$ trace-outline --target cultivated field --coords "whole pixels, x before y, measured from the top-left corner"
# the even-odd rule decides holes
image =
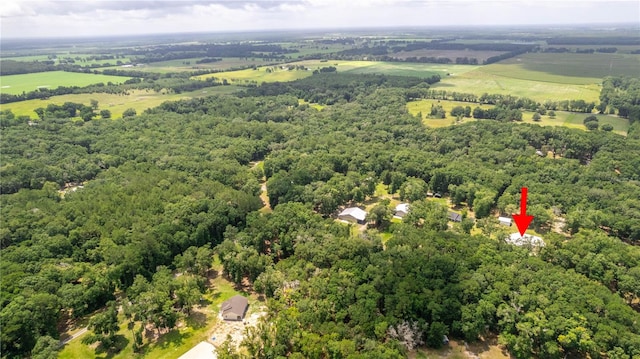
[[[200,70],[228,70],[234,68],[238,68],[255,65],[260,66],[277,62],[278,61],[266,61],[260,58],[222,58],[221,61],[210,63],[197,64],[195,63],[203,58],[193,58],[191,59],[184,59],[149,63],[136,66],[133,70],[159,73],[188,72]],[[104,69],[116,69],[127,70],[119,66],[112,66]],[[103,69],[98,69],[99,71]]]
[[[604,54],[600,53],[588,54],[562,53],[558,54],[552,53],[528,53],[505,60],[499,63],[486,66],[483,70],[488,73],[503,76],[527,80],[568,84],[585,84],[600,83],[602,78],[608,76],[640,76],[640,55],[620,54]]]
[[[403,63],[395,62],[357,61],[329,60],[331,61],[311,60],[305,60],[296,62],[288,63],[287,66],[304,66],[309,70],[292,70],[284,69],[280,66],[266,66],[260,67],[255,70],[251,69],[210,74],[196,77],[203,80],[210,77],[215,77],[219,79],[226,79],[233,83],[256,83],[282,81],[291,81],[311,76],[313,70],[331,66],[336,67],[337,71],[343,73],[370,74],[376,73],[380,74],[405,76],[428,77],[437,74],[445,78],[448,73],[464,73],[479,68],[479,66],[459,65]],[[268,68],[272,72],[267,72]]]
[[[135,62],[134,58],[126,56],[121,58],[113,59],[105,59],[97,60],[93,59],[89,60],[89,58],[96,56],[100,56],[100,54],[87,54],[63,52],[52,52],[51,54],[45,55],[36,55],[20,56],[2,57],[1,60],[10,60],[26,62],[43,61],[49,61],[54,60],[57,65],[63,60],[70,58],[74,60],[74,64],[84,66],[111,64],[115,65],[119,61],[126,63]],[[57,58],[50,58],[51,55],[55,55]]]
[[[77,86],[81,87],[99,83],[122,83],[131,78],[119,76],[111,76],[99,74],[90,74],[59,71],[46,72],[5,76],[0,77],[1,92],[9,94],[19,94],[36,90],[39,88],[48,88],[52,89],[61,86]]]
[[[561,83],[536,80],[529,80],[510,77],[512,69],[508,65],[494,64],[481,67],[473,71],[457,74],[444,78],[438,83],[432,85],[433,88],[437,88],[442,90],[472,93],[479,96],[485,93],[511,95],[530,98],[539,102],[547,100],[556,101],[581,99],[590,102],[598,102],[600,90],[599,80],[595,78],[593,83],[587,84],[574,84],[569,82]],[[493,71],[501,74],[490,73],[485,69],[490,66],[495,66]]]
[[[461,57],[476,58],[480,64],[489,57],[497,56],[505,53],[501,51],[483,51],[461,50],[441,50],[419,49],[421,50],[407,51],[402,51],[392,55],[389,55],[403,60],[409,57],[433,57],[448,58],[455,62],[456,57]]]
[[[159,93],[149,90],[131,90],[127,96],[103,93],[85,94],[74,94],[58,96],[54,96],[45,100],[32,100],[10,103],[2,105],[2,109],[10,110],[16,115],[25,115],[33,118],[37,118],[34,108],[45,107],[49,104],[61,105],[66,102],[80,103],[89,106],[92,99],[98,100],[99,104],[98,112],[105,109],[111,111],[112,119],[121,118],[124,111],[129,108],[134,108],[138,114],[149,108],[155,107],[166,101],[173,101],[217,94],[234,92],[239,89],[234,86],[218,86],[190,92],[185,92],[180,94],[170,93]]]

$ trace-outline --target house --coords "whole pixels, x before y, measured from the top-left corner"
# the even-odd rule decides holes
[[[243,320],[247,310],[248,306],[248,302],[247,298],[239,295],[237,295],[222,303],[220,313],[224,320],[231,320],[238,321]]]
[[[405,203],[400,203],[395,207],[394,216],[401,218],[403,218],[409,211],[409,204]]]
[[[338,216],[339,219],[350,222],[361,224],[365,224],[366,216],[367,216],[367,212],[357,207],[350,207],[343,210]]]
[[[512,219],[507,217],[499,217],[498,219],[500,224],[506,226],[510,227],[512,224]]]
[[[544,247],[545,243],[541,237],[531,235],[525,233],[524,236],[521,236],[520,233],[513,233],[505,239],[509,243],[517,246],[530,245],[534,247]]]
[[[457,222],[461,222],[462,220],[462,215],[451,211],[448,212],[448,217],[450,221]]]

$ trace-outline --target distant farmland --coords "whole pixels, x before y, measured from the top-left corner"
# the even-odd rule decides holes
[[[131,77],[111,76],[99,74],[89,74],[72,72],[56,71],[50,72],[44,72],[27,74],[4,76],[0,77],[1,92],[9,94],[20,94],[23,92],[35,91],[39,88],[46,88],[53,89],[62,86],[79,86],[81,87],[99,83],[122,83]]]
[[[488,73],[508,77],[529,80],[573,84],[581,84],[600,83],[602,78],[609,76],[638,76],[640,72],[640,55],[595,53],[591,54],[561,53],[529,53],[505,60],[499,63],[486,66],[483,70]]]
[[[280,65],[259,67],[257,70],[249,69],[237,71],[231,71],[199,76],[196,78],[203,79],[214,77],[220,79],[225,79],[233,83],[256,83],[282,81],[291,81],[310,76],[314,70],[331,66],[336,67],[336,71],[340,73],[371,74],[380,74],[402,76],[428,77],[438,74],[444,78],[450,73],[464,73],[478,68],[480,66],[444,64],[427,64],[392,62],[327,60],[306,60],[290,63],[286,66],[305,66],[308,70],[294,70],[282,69]]]
[[[488,57],[498,56],[504,53],[503,51],[483,51],[461,50],[443,50],[421,49],[420,50],[406,51],[402,51],[389,56],[404,60],[410,57],[414,57],[418,58],[423,57],[449,58],[455,63],[456,58],[460,57],[462,58],[466,57],[470,59],[475,57],[481,65]]]

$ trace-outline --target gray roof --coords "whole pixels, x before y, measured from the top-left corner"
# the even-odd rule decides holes
[[[221,311],[223,314],[229,312],[234,313],[239,315],[243,315],[247,308],[248,304],[248,299],[240,295],[237,295],[222,303],[221,307]]]
[[[461,222],[462,220],[462,215],[451,211],[450,212],[449,210],[448,215],[449,220],[456,222]]]
[[[339,215],[340,216],[344,216],[349,215],[357,219],[358,220],[362,221],[366,220],[367,212],[357,207],[351,207],[343,210]]]

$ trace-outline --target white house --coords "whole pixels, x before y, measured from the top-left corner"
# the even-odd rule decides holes
[[[528,245],[535,247],[544,247],[545,243],[541,237],[531,235],[525,233],[524,236],[521,236],[520,233],[513,233],[506,239],[508,243],[519,246]]]
[[[339,219],[360,224],[364,224],[367,216],[367,212],[357,207],[351,207],[343,210],[338,216]]]
[[[399,203],[395,208],[394,214],[396,217],[403,218],[409,211],[409,204],[405,203]]]
[[[508,217],[499,217],[498,219],[500,224],[506,226],[510,227],[512,224],[512,219]]]

